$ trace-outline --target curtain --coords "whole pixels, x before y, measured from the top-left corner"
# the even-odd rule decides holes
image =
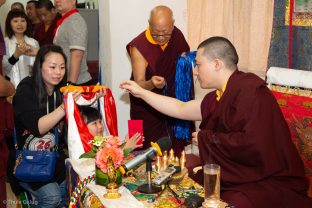
[[[264,78],[267,68],[268,54],[270,43],[272,28],[273,16],[274,0],[188,0],[188,41],[192,50],[196,50],[199,43],[212,36],[223,36],[227,38],[233,43],[237,50],[239,57],[239,61],[238,66],[240,70],[245,71],[252,72]]]

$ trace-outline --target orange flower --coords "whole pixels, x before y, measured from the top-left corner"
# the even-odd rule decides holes
[[[101,169],[104,173],[107,173],[107,167],[108,157],[111,157],[114,163],[115,169],[119,168],[123,163],[124,156],[123,154],[123,150],[118,146],[105,145],[103,148],[99,149],[96,155],[95,159],[97,167]]]
[[[106,146],[107,145],[118,147],[122,144],[122,142],[120,138],[116,136],[109,135],[107,138]]]

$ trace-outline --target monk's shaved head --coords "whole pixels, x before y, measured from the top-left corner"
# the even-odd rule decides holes
[[[173,14],[171,9],[165,6],[161,5],[156,7],[150,13],[149,23],[151,26],[158,27],[168,27],[173,26],[174,22]]]
[[[207,39],[201,43],[198,47],[198,49],[203,48],[204,48],[203,53],[202,55],[206,56],[209,60],[218,59],[222,60],[227,67],[227,68],[235,70],[237,67],[238,59],[239,59],[235,48],[231,42],[227,39],[223,37],[220,37],[216,36]]]

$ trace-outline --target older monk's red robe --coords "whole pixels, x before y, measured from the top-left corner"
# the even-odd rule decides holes
[[[175,97],[175,91],[174,82],[176,70],[176,63],[178,59],[178,56],[185,52],[189,52],[190,49],[182,33],[178,28],[174,27],[171,38],[165,50],[162,50],[159,45],[150,43],[147,39],[144,31],[127,45],[127,50],[130,56],[130,47],[135,47],[142,55],[148,63],[146,70],[145,79],[148,80],[155,75],[164,77],[168,86],[163,89],[153,89],[152,91],[156,93],[166,95],[171,97]],[[143,120],[143,132],[145,139],[143,149],[150,147],[150,141],[156,142],[155,141],[164,136],[170,136],[172,143],[172,147],[179,156],[181,151],[187,143],[186,140],[177,139],[174,137],[172,128],[174,121],[174,119],[158,112],[141,99],[130,96],[130,115],[131,119],[136,119]],[[191,93],[194,94],[193,85],[192,87]],[[133,75],[131,75],[131,79],[133,80]]]
[[[226,89],[219,102],[216,99],[215,91],[206,95],[201,105],[202,118],[203,118],[198,135],[199,150],[202,164],[209,163],[215,163],[221,165],[221,197],[226,196],[223,199],[229,203],[237,204],[237,199],[232,202],[233,198],[227,193],[240,193],[250,201],[254,208],[295,208],[312,207],[312,202],[310,198],[307,198],[307,181],[304,175],[303,164],[293,143],[292,143],[288,126],[276,101],[270,91],[266,86],[264,81],[252,74],[235,71],[229,79],[227,85]]]

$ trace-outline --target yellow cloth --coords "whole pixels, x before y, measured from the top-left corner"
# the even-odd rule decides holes
[[[47,32],[50,26],[51,25],[44,24],[45,28],[45,32]]]
[[[223,85],[222,90],[223,91],[216,90],[216,97],[217,95],[216,100],[219,101],[221,99],[222,95],[225,91],[226,90],[227,82]]]
[[[145,35],[148,41],[152,44],[157,45],[157,43],[153,38],[150,31],[149,27],[148,27],[145,32]],[[163,51],[164,51],[167,46],[168,46],[168,42],[164,45],[160,46]]]

